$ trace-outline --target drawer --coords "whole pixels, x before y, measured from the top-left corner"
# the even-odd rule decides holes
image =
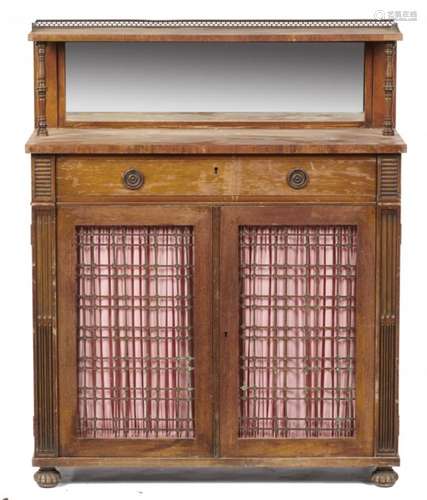
[[[164,200],[211,201],[288,201],[300,200],[307,201],[374,201],[376,190],[376,156],[352,155],[320,156],[307,155],[289,156],[163,156],[76,156],[58,156],[56,168],[57,176],[57,199],[62,202],[89,201],[160,201]]]

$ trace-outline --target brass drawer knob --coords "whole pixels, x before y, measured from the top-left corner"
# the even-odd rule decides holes
[[[309,177],[307,173],[303,170],[301,169],[292,169],[288,174],[287,180],[290,187],[294,189],[301,189],[305,187],[308,183],[309,181]]]
[[[134,190],[139,189],[144,183],[144,176],[138,170],[132,169],[128,169],[123,175],[123,182],[126,188]]]

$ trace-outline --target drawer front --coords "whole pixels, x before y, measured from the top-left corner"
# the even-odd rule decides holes
[[[251,201],[255,200],[284,201],[347,201],[362,202],[375,200],[376,186],[376,159],[375,155],[299,156],[161,156],[62,156],[57,158],[57,194],[59,202],[90,201],[160,201],[164,200],[211,201]]]

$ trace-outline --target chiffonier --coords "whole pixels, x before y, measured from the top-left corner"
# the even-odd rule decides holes
[[[64,468],[216,469],[367,468],[367,477],[378,486],[392,486],[398,477],[391,467],[398,465],[398,306],[400,226],[400,162],[406,146],[395,130],[396,42],[403,37],[392,20],[274,21],[36,21],[28,38],[34,42],[35,131],[25,146],[32,163],[32,225],[34,316],[34,391],[35,479],[41,487],[55,487]]]

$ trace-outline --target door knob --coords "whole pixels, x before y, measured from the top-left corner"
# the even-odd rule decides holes
[[[126,188],[134,190],[139,189],[144,183],[144,177],[142,173],[135,169],[129,169],[124,173],[122,178],[124,184]]]

